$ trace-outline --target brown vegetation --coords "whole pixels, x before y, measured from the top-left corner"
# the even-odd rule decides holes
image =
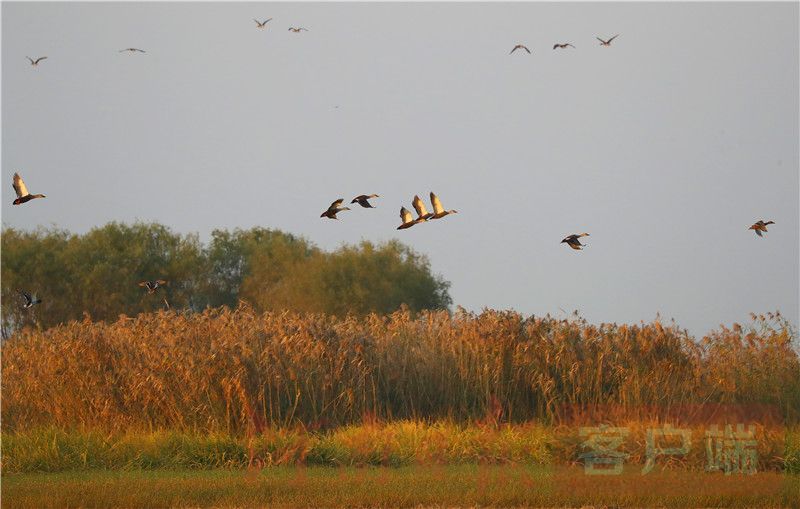
[[[493,426],[499,421],[516,422],[535,420],[559,424],[572,409],[612,404],[618,416],[641,421],[662,419],[665,409],[697,404],[768,405],[784,419],[796,422],[800,408],[800,360],[792,342],[795,334],[779,315],[755,317],[751,327],[722,328],[697,341],[673,324],[591,325],[581,319],[527,318],[513,312],[424,312],[413,318],[409,312],[340,318],[317,314],[258,313],[243,305],[234,311],[224,308],[197,313],[162,312],[121,318],[113,323],[72,322],[44,331],[27,329],[16,334],[3,345],[2,416],[6,432],[48,425],[64,429],[217,431],[242,436],[261,431],[266,427],[302,425],[312,430],[368,420],[443,419]]]

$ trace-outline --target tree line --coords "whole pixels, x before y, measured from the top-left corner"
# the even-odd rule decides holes
[[[123,314],[129,316],[165,308],[165,298],[172,309],[198,311],[207,307],[236,306],[240,300],[249,303],[257,311],[291,310],[342,315],[392,312],[404,304],[412,311],[448,308],[452,302],[449,292],[450,283],[432,273],[428,259],[396,240],[377,245],[367,241],[326,252],[305,239],[282,231],[257,227],[245,230],[214,230],[208,243],[202,243],[197,234],[179,234],[158,223],[125,223],[112,222],[81,235],[57,228],[43,228],[27,231],[7,227],[2,229],[2,324],[4,336],[19,328],[31,325],[45,328],[88,316],[94,320],[114,320]],[[167,279],[168,285],[150,295],[137,285],[141,280]],[[42,303],[28,309],[22,309],[21,289],[42,298]]]

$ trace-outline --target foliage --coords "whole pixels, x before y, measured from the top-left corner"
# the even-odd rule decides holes
[[[207,246],[200,244],[197,234],[181,235],[157,223],[110,223],[80,236],[58,229],[40,229],[30,232],[5,228],[2,237],[2,284],[3,336],[8,337],[13,331],[26,326],[48,327],[89,316],[97,320],[113,320],[122,315],[134,315],[163,308],[196,311],[222,305],[235,307],[241,299],[251,303],[259,310],[297,310],[343,314],[349,313],[390,312],[404,304],[413,310],[449,307],[448,283],[432,275],[428,260],[395,241],[376,247],[369,243],[344,247],[332,253],[323,252],[304,239],[280,231],[257,228],[229,231],[215,229]],[[150,295],[136,284],[141,280],[167,279],[169,285]],[[37,295],[44,302],[29,309],[22,309],[20,289]]]

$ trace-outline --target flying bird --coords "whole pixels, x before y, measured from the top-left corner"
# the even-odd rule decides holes
[[[293,27],[291,27],[287,30],[294,32],[294,33],[298,33],[301,31],[308,31],[308,30],[302,27],[297,28]]]
[[[375,208],[367,201],[372,198],[376,198],[380,196],[376,194],[364,195],[363,194],[356,197],[350,202],[351,204],[356,203],[360,205],[365,208]]]
[[[563,49],[570,47],[575,48],[572,44],[568,43],[558,44],[557,42],[553,47],[554,50],[558,48]]]
[[[402,224],[396,228],[399,230],[406,229],[411,227],[420,221],[414,219],[411,212],[407,209],[405,207],[401,207],[400,216],[402,220]]]
[[[511,54],[518,49],[524,49],[529,55],[531,52],[526,46],[521,44],[517,44],[511,51],[509,54]]]
[[[40,57],[35,60],[30,57],[26,57],[30,62],[32,66],[38,66],[39,62],[43,60],[48,58],[47,56],[44,56]]]
[[[755,223],[747,229],[753,229],[759,237],[763,237],[762,232],[767,232],[767,225],[774,224],[774,221],[768,221],[764,222],[763,220],[759,220],[759,221]]]
[[[119,50],[119,52],[128,52],[132,53],[137,52],[146,53],[145,51],[137,48],[127,48],[125,49]]]
[[[26,185],[18,173],[14,173],[13,182],[12,186],[16,193],[17,197],[12,204],[17,205],[22,204],[36,198],[43,198],[47,197],[43,194],[30,194],[27,189]]]
[[[419,222],[425,222],[434,215],[427,212],[426,208],[424,203],[418,195],[415,195],[412,204],[418,215],[418,218],[414,221]]]
[[[253,20],[257,23],[257,28],[265,28],[266,24],[274,18],[269,18],[262,22],[260,22],[256,19]]]
[[[147,280],[138,283],[138,286],[142,287],[147,288],[147,294],[151,294],[155,293],[158,289],[167,284],[167,281],[163,280],[159,280],[151,281]]]
[[[22,295],[26,302],[21,306],[25,309],[32,307],[33,305],[40,304],[43,300],[31,296],[31,294],[27,292],[20,290],[20,294]]]
[[[327,210],[322,213],[319,217],[326,217],[332,219],[337,219],[336,214],[342,211],[347,210],[351,210],[347,207],[340,207],[345,199],[341,198],[332,203]]]
[[[442,205],[438,197],[431,191],[430,197],[434,212],[430,219],[437,219],[442,218],[449,214],[457,213],[457,210],[445,210]]]
[[[617,37],[620,35],[618,34],[614,36],[607,40],[604,40],[599,37],[595,37],[600,41],[600,45],[603,46],[610,46],[612,41]]]
[[[573,249],[577,250],[581,250],[585,245],[580,243],[579,239],[580,237],[589,236],[589,233],[582,233],[580,234],[573,234],[568,236],[561,241],[561,243],[566,243]]]

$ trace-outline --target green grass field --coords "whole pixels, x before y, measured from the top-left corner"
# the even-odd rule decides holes
[[[432,466],[341,468],[319,467],[273,467],[261,470],[211,470],[93,471],[46,474],[11,474],[2,477],[2,506],[6,508],[118,507],[345,507],[484,506],[579,507],[588,505],[666,507],[797,507],[800,502],[800,477],[771,472],[745,476],[729,476],[692,471],[655,471],[645,475],[630,471],[618,476],[589,476],[579,467],[554,470],[544,467],[463,465],[459,466]]]

